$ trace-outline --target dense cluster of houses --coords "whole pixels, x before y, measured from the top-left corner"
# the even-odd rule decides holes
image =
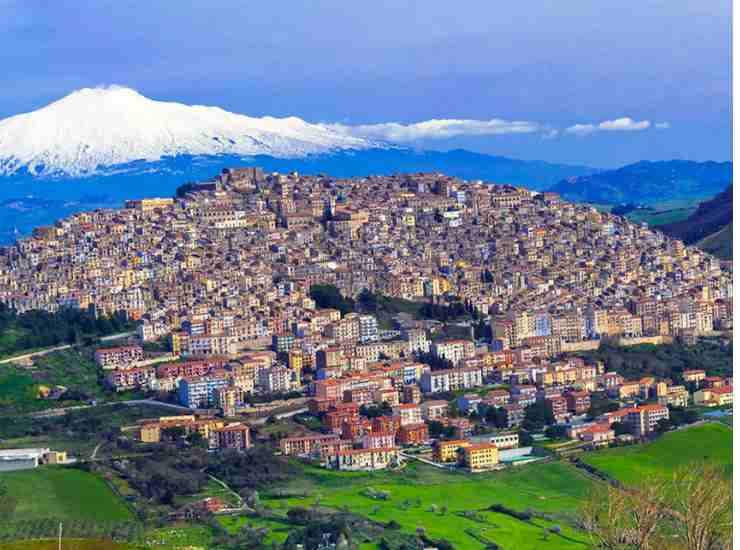
[[[226,418],[238,414],[253,394],[281,396],[295,391],[310,397],[309,412],[322,420],[322,433],[300,434],[281,445],[284,453],[312,456],[337,469],[387,468],[400,460],[398,448],[430,443],[429,423],[437,421],[463,441],[452,454],[473,471],[495,466],[499,459],[496,442],[470,442],[474,415],[487,406],[501,410],[508,431],[516,431],[531,404],[544,403],[572,437],[599,444],[611,441],[615,421],[623,424],[638,437],[650,433],[668,414],[668,406],[728,404],[732,400],[731,379],[686,386],[650,377],[631,381],[563,353],[596,347],[602,338],[657,342],[679,338],[687,340],[732,328],[732,267],[693,247],[589,206],[563,202],[554,193],[538,193],[511,186],[466,182],[439,174],[409,174],[347,179],[293,174],[266,174],[258,168],[226,170],[211,181],[182,186],[177,197],[129,201],[124,209],[103,209],[76,214],[0,250],[0,300],[19,311],[91,306],[100,315],[121,311],[137,322],[140,342],[168,338],[172,354],[164,359],[149,357],[140,344],[97,350],[95,358],[113,389],[175,392],[181,404],[191,409],[220,409]],[[488,327],[486,337],[434,338],[435,322],[398,317],[392,330],[382,330],[377,315],[319,307],[309,291],[313,285],[334,285],[344,297],[357,297],[365,288],[382,296],[438,305],[462,303]],[[142,439],[154,441],[168,422],[200,434],[213,449],[249,447],[249,427],[237,423],[181,418],[142,425]],[[595,391],[620,403],[619,410],[583,423]],[[367,416],[368,408],[386,407],[382,415]],[[439,398],[455,392],[454,402]]]

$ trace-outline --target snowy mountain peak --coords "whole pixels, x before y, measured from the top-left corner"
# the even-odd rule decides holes
[[[342,134],[328,126],[308,123],[297,117],[277,118],[269,117],[255,118],[229,112],[217,107],[193,105],[153,100],[128,87],[111,86],[80,89],[38,110],[0,120],[0,175],[11,175],[26,170],[33,175],[62,175],[77,176],[97,173],[106,169],[140,160],[157,161],[164,157],[183,155],[266,155],[287,158],[346,149],[364,149],[381,146],[374,142]]]

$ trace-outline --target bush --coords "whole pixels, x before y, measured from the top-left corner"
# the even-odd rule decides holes
[[[520,512],[517,511],[500,504],[494,504],[488,509],[491,511],[505,514],[520,520],[528,522],[532,519],[532,513],[528,511]]]

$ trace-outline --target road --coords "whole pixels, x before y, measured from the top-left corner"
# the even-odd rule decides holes
[[[67,344],[48,348],[0,360],[0,364],[4,364],[13,362],[24,361],[49,354],[58,351],[69,349],[73,347],[71,344]],[[135,332],[131,331],[102,337],[99,339],[101,342],[113,340],[135,335]]]
[[[38,418],[62,416],[69,411],[80,410],[95,407],[102,407],[120,404],[127,405],[149,405],[167,408],[180,412],[192,413],[193,409],[179,405],[160,401],[153,399],[140,399],[138,400],[115,401],[100,403],[93,405],[82,405],[70,407],[51,409],[28,414],[28,416]]]
[[[304,407],[294,410],[288,411],[273,415],[269,415],[254,419],[249,419],[245,421],[252,425],[260,425],[265,423],[270,416],[275,416],[273,417],[277,419],[281,419],[291,417],[297,414],[303,413],[308,411],[308,407]]]

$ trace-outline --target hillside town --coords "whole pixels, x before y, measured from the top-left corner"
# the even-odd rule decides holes
[[[306,423],[278,444],[281,454],[311,458],[334,470],[366,470],[397,466],[411,449],[431,449],[424,460],[479,472],[530,459],[531,444],[520,440],[519,429],[535,411],[543,411],[543,424],[590,448],[651,435],[669,420],[669,407],[731,405],[732,377],[714,377],[701,370],[684,371],[681,381],[648,376],[633,380],[574,355],[607,341],[619,344],[690,342],[732,330],[732,271],[712,256],[648,228],[585,205],[563,202],[557,195],[480,182],[468,182],[438,174],[409,174],[348,179],[292,174],[266,174],[258,168],[228,169],[211,181],[182,185],[176,197],[131,200],[121,209],[94,210],[63,219],[0,251],[0,301],[18,312],[80,307],[105,317],[121,312],[137,323],[137,341],[96,350],[95,360],[109,388],[167,394],[192,413],[141,421],[137,427],[141,442],[156,443],[169,427],[200,435],[211,450],[250,448],[250,426],[238,416],[255,408],[255,398],[266,405],[293,400]],[[355,310],[319,303],[315,289],[331,289],[343,300],[383,299],[400,304],[425,304],[455,321],[449,324],[432,315],[385,314],[368,306]],[[594,414],[594,395],[617,405]],[[167,352],[148,352],[146,345],[164,342]]]

